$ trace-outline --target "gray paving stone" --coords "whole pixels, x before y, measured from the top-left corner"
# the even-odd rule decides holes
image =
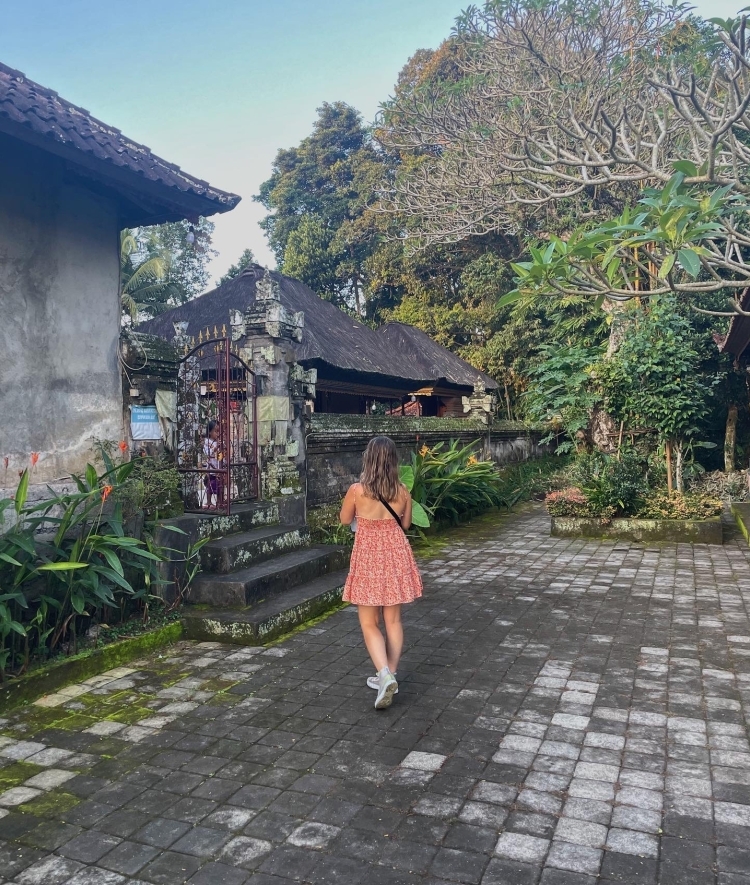
[[[558,823],[554,836],[555,840],[596,848],[603,848],[607,840],[607,827],[590,821],[583,821],[572,818],[562,817]]]
[[[601,850],[582,845],[559,841],[553,843],[546,861],[546,865],[560,869],[593,876],[597,876],[600,868],[603,854]]]
[[[119,704],[146,706],[157,728],[117,727],[104,717],[86,734],[52,727],[34,735],[21,709],[6,715],[0,738],[0,768],[25,758],[44,770],[25,790],[70,793],[81,801],[41,820],[6,804],[0,811],[0,876],[22,885],[20,875],[55,881],[39,864],[57,864],[64,881],[82,885],[157,885],[185,882],[266,885],[469,885],[685,885],[750,885],[750,736],[741,712],[750,704],[750,548],[733,540],[712,548],[549,539],[547,518],[533,507],[495,524],[480,522],[451,534],[439,555],[421,561],[427,592],[421,602],[404,610],[407,639],[399,697],[387,714],[376,714],[363,679],[370,671],[353,610],[345,610],[267,650],[184,642],[89,695],[115,713]],[[218,696],[215,688],[225,674],[236,683]]]
[[[501,857],[531,864],[543,862],[550,847],[550,841],[533,836],[517,833],[506,832],[500,835],[495,848],[495,854]]]
[[[662,816],[659,812],[623,805],[615,808],[612,815],[611,823],[613,827],[636,830],[643,832],[656,834],[660,832],[662,824]]]
[[[608,850],[628,854],[632,854],[647,857],[657,857],[659,844],[657,837],[640,832],[613,828],[609,830],[606,846]]]
[[[17,875],[14,881],[21,885],[64,885],[69,882],[72,876],[82,869],[83,864],[74,860],[53,855],[47,857],[28,867]],[[12,874],[12,869],[3,866],[3,872]]]

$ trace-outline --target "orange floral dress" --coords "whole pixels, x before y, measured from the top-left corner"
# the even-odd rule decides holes
[[[422,580],[406,535],[394,518],[390,517],[382,519],[368,519],[357,516],[357,528],[348,577],[344,589],[343,600],[356,605],[387,606],[413,602],[422,596]]]

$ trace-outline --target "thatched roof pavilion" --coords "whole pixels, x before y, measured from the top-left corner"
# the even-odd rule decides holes
[[[322,411],[362,413],[369,402],[400,402],[413,395],[425,398],[426,415],[432,408],[438,414],[448,399],[457,400],[470,393],[479,379],[489,391],[498,388],[495,381],[411,326],[393,322],[375,331],[318,296],[307,285],[276,272],[270,272],[272,279],[278,283],[281,302],[291,311],[303,311],[305,319],[302,340],[297,349],[297,358],[303,366],[318,370],[318,396],[315,409]],[[171,340],[175,336],[174,323],[188,322],[187,334],[197,336],[201,330],[227,324],[232,310],[245,311],[255,300],[256,284],[267,271],[258,265],[250,265],[242,274],[182,306],[173,309],[141,325],[138,329]]]

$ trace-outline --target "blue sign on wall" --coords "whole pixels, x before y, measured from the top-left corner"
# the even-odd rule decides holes
[[[162,430],[157,411],[155,406],[131,406],[131,435],[134,440],[156,440],[162,438]]]

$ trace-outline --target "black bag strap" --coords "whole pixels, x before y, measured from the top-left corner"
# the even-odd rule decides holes
[[[390,505],[384,498],[380,497],[379,500],[386,508],[402,530],[404,530],[401,521],[401,519]]]

